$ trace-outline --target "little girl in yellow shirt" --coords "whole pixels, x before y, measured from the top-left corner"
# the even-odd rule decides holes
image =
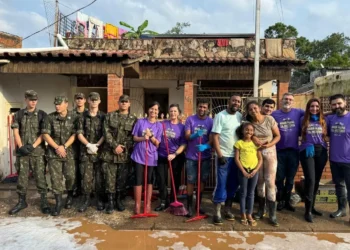
[[[241,222],[243,225],[247,225],[256,226],[257,222],[252,217],[254,202],[254,194],[258,179],[258,171],[262,164],[262,157],[261,153],[251,139],[254,134],[254,128],[251,123],[245,122],[237,129],[236,133],[239,139],[234,145],[235,149],[235,155],[234,159],[240,171],[238,175],[240,188],[240,202]]]

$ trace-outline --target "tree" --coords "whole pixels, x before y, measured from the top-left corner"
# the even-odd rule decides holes
[[[289,25],[288,26],[280,22],[278,22],[273,25],[269,27],[265,30],[265,38],[280,38],[284,39],[291,38],[296,38],[298,37],[298,33],[297,29],[293,26]]]
[[[184,29],[191,26],[192,25],[188,22],[182,22],[184,23],[177,22],[176,25],[166,32],[165,34],[184,34]]]
[[[158,33],[154,31],[148,30],[144,30],[147,28],[148,24],[148,20],[145,20],[137,29],[136,31],[135,28],[128,24],[124,22],[120,21],[120,25],[121,25],[130,29],[130,31],[126,32],[124,36],[127,38],[131,39],[132,38],[138,39],[142,36],[140,35],[146,34],[157,35]]]

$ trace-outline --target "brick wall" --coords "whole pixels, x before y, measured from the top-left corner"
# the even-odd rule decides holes
[[[118,109],[118,102],[119,98],[123,93],[123,78],[118,76],[115,74],[108,74],[107,81],[107,92],[108,100],[107,107],[107,111],[110,112]]]
[[[278,83],[277,98],[277,107],[280,108],[281,100],[283,96],[283,94],[287,93],[289,88],[289,83],[287,82],[280,82]]]
[[[193,102],[194,98],[193,91],[193,82],[185,82],[184,91],[184,110],[183,112],[186,117],[192,115],[193,113]]]
[[[0,32],[0,47],[9,48],[22,48],[22,38],[14,35],[8,34],[10,33]]]

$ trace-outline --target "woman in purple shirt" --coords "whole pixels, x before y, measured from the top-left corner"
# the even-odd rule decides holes
[[[299,147],[300,155],[300,160],[303,170],[305,178],[304,184],[305,196],[305,215],[304,213],[305,220],[311,223],[313,222],[313,215],[323,216],[321,212],[316,211],[314,207],[320,179],[328,158],[327,153],[327,145],[326,141],[327,129],[327,123],[323,114],[321,103],[316,97],[308,101],[305,111],[305,115],[301,119],[301,133],[302,141]]]
[[[140,213],[141,200],[142,186],[144,178],[144,168],[146,164],[146,148],[148,145],[147,156],[148,173],[147,180],[147,206],[146,210],[148,214],[151,209],[151,200],[153,188],[152,181],[153,170],[157,165],[158,155],[157,151],[160,143],[162,130],[162,125],[157,120],[160,106],[158,102],[153,102],[148,108],[148,117],[138,120],[132,132],[134,141],[136,142],[134,148],[131,158],[135,163],[135,173],[136,177],[134,189],[135,209],[135,215]]]
[[[169,113],[170,119],[162,121],[162,128],[165,129],[166,136],[169,149],[169,154],[168,154],[165,141],[164,135],[164,131],[162,131],[161,143],[160,143],[158,151],[159,158],[158,159],[158,167],[156,168],[157,178],[158,185],[161,202],[159,206],[155,208],[155,211],[162,211],[166,209],[169,205],[167,186],[168,180],[168,161],[171,161],[172,168],[174,176],[175,184],[175,194],[178,189],[180,184],[181,179],[181,175],[182,169],[184,165],[185,158],[183,153],[187,145],[185,137],[185,132],[184,125],[180,122],[178,118],[181,113],[181,111],[178,104],[171,104],[169,107]],[[173,197],[174,190],[172,188],[170,197]]]

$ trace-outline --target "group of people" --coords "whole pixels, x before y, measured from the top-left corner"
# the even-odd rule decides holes
[[[189,217],[194,216],[193,194],[198,175],[198,166],[200,166],[200,191],[203,191],[211,170],[212,149],[215,151],[215,162],[216,184],[212,200],[215,207],[214,224],[219,225],[223,223],[223,218],[234,222],[235,217],[232,211],[232,202],[239,187],[241,221],[243,225],[257,226],[257,221],[263,218],[268,207],[269,221],[274,226],[278,226],[276,211],[284,209],[296,211],[290,202],[295,177],[300,161],[305,175],[305,220],[313,223],[313,215],[321,216],[323,214],[315,209],[315,199],[322,173],[328,159],[327,144],[329,140],[330,164],[338,201],[338,210],[331,214],[332,218],[346,216],[347,199],[350,201],[350,194],[346,197],[346,188],[350,190],[350,115],[346,109],[346,101],[344,96],[340,94],[330,97],[332,112],[324,114],[319,99],[315,98],[308,101],[305,111],[292,108],[294,98],[291,93],[283,94],[281,109],[275,111],[275,100],[265,99],[261,106],[255,101],[247,102],[243,116],[241,112],[242,98],[237,94],[229,98],[227,108],[214,116],[214,120],[208,116],[210,107],[209,100],[198,100],[196,114],[187,118],[184,125],[179,119],[181,112],[178,104],[169,105],[169,120],[159,121],[160,103],[152,102],[147,109],[147,118],[138,119],[129,112],[131,103],[128,95],[122,95],[119,99],[119,110],[105,114],[99,110],[100,96],[95,92],[90,93],[87,99],[89,109],[85,109],[85,97],[81,92],[75,95],[76,108],[72,111],[68,111],[68,99],[64,96],[56,96],[54,102],[56,111],[48,115],[44,112],[36,108],[38,96],[34,90],[25,91],[26,108],[16,112],[12,126],[17,148],[17,161],[19,202],[9,213],[14,214],[27,207],[26,196],[29,169],[32,169],[41,198],[41,211],[46,214],[59,215],[63,205],[62,194],[65,189],[68,195],[64,206],[67,210],[72,207],[74,192],[83,192],[83,200],[78,209],[82,213],[91,205],[91,197],[94,182],[97,199],[97,210],[111,213],[116,209],[121,212],[125,209],[122,199],[129,173],[134,168],[134,197],[135,201],[134,214],[140,214],[143,180],[147,181],[146,212],[150,212],[153,187],[153,177],[155,173],[159,192],[160,202],[155,211],[164,211],[175,197],[169,195],[167,190],[169,161],[174,174],[175,193],[180,185],[183,165],[186,169],[187,207]],[[45,176],[46,163],[51,176],[52,188],[56,201],[55,207],[51,209],[46,201],[47,187]],[[253,213],[255,190],[258,196],[258,211]],[[199,199],[199,213],[205,213],[201,206],[202,195]],[[147,165],[148,175],[144,179],[144,172]],[[63,184],[63,175],[65,179],[65,188]]]

